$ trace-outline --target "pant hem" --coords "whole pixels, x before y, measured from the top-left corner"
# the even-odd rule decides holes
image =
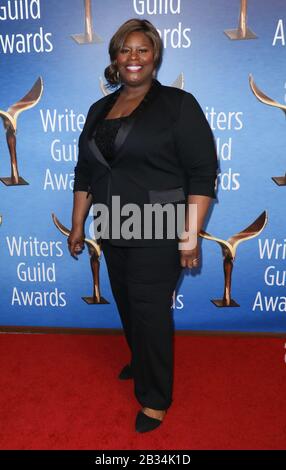
[[[146,403],[141,402],[137,397],[137,400],[143,408],[144,407],[145,407],[160,411],[161,410],[165,410],[171,407],[171,406],[173,402],[170,403],[166,405],[162,405]]]

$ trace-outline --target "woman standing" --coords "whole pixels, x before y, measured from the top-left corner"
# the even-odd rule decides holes
[[[91,205],[104,204],[110,213],[99,223],[101,230],[97,238],[102,244],[112,290],[131,355],[131,362],[124,367],[119,375],[121,379],[133,378],[135,396],[142,407],[136,417],[135,427],[137,432],[147,432],[159,426],[172,402],[173,380],[173,351],[174,329],[171,307],[173,293],[183,268],[193,268],[199,265],[200,254],[198,242],[194,247],[178,246],[183,229],[195,231],[195,242],[202,227],[211,202],[215,196],[214,192],[217,168],[217,159],[213,136],[204,114],[195,98],[188,92],[161,84],[155,77],[162,60],[162,42],[156,28],[147,20],[132,19],[125,22],[112,37],[109,46],[110,64],[105,70],[105,77],[110,87],[117,87],[116,91],[95,102],[89,110],[84,128],[80,136],[78,162],[75,168],[74,199],[72,218],[72,229],[67,241],[72,256],[80,252],[84,245],[84,224]],[[161,235],[152,227],[148,233],[149,226],[144,217],[133,219],[133,227],[126,219],[131,204],[136,204],[142,213],[149,206],[165,209],[167,205],[173,209],[172,220],[177,221],[178,208],[183,205],[186,217],[185,228],[176,223],[175,235],[166,221],[161,219]],[[196,217],[189,217],[189,204],[196,205]],[[113,200],[120,197],[120,210],[114,209]]]

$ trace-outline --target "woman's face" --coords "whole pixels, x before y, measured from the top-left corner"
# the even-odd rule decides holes
[[[122,47],[117,56],[117,61],[118,69],[122,82],[131,85],[137,85],[146,83],[152,80],[152,73],[155,67],[154,60],[154,51],[152,43],[148,36],[147,36],[142,32],[131,32],[126,38]]]

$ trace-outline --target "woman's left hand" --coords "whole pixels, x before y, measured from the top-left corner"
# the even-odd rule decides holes
[[[196,246],[194,249],[190,250],[180,250],[180,260],[181,266],[185,268],[186,267],[190,269],[192,268],[196,268],[199,266],[200,262],[200,248],[198,242]]]

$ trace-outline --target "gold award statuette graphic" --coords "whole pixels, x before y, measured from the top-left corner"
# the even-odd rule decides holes
[[[84,238],[84,241],[87,245],[90,257],[90,263],[92,272],[93,280],[93,295],[90,297],[81,297],[85,302],[89,304],[110,304],[107,300],[101,296],[100,291],[99,273],[100,267],[100,263],[99,259],[101,252],[100,246],[95,240]],[[69,237],[70,231],[65,226],[60,223],[56,216],[52,212],[52,218],[54,223],[60,232]]]
[[[184,79],[184,74],[181,72],[177,77],[174,82],[169,86],[171,86],[175,88],[184,89],[184,84],[185,86]],[[102,77],[99,77],[99,85],[103,95],[107,96],[110,93],[107,88],[104,84]]]
[[[254,94],[258,100],[267,105],[281,109],[285,114],[286,117],[286,106],[285,104],[281,104],[266,95],[257,87],[251,74],[249,76],[249,81],[251,89]],[[282,176],[272,177],[272,179],[277,185],[281,186],[285,186],[286,184],[286,171],[284,176]]]
[[[235,259],[237,247],[241,242],[248,240],[257,236],[262,232],[267,222],[267,214],[265,210],[254,222],[242,231],[234,235],[227,240],[223,240],[211,235],[203,230],[200,232],[200,236],[209,240],[216,241],[222,248],[224,272],[224,294],[222,299],[216,299],[211,301],[218,307],[240,307],[231,297],[231,279],[234,259]]]
[[[42,77],[39,77],[31,89],[22,99],[11,106],[5,111],[0,110],[0,116],[3,121],[4,127],[6,130],[6,137],[10,155],[11,167],[11,177],[0,177],[0,179],[6,186],[19,185],[25,185],[29,184],[19,175],[17,162],[16,143],[17,120],[20,113],[34,107],[39,101],[42,95],[43,89]]]
[[[257,35],[247,27],[247,0],[241,0],[240,12],[239,17],[239,21],[238,28],[236,29],[232,29],[226,30],[223,32],[227,35],[229,39],[234,40],[254,39],[257,38]]]
[[[75,34],[71,36],[76,42],[77,44],[81,45],[85,44],[98,43],[102,43],[103,41],[95,32],[93,29],[92,11],[91,6],[91,0],[84,0],[85,20],[85,33],[81,34]]]

